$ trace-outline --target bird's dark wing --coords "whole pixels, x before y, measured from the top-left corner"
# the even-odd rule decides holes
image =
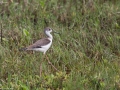
[[[27,50],[30,50],[36,48],[41,48],[41,47],[50,43],[50,40],[46,38],[42,39],[41,39],[37,41],[31,45],[27,47]]]

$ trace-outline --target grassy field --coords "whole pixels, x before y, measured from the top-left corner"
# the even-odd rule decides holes
[[[0,2],[0,27],[1,32],[0,34],[1,38],[0,51],[0,90],[120,90],[120,0],[93,0],[95,1],[89,0],[51,0],[27,0],[17,0],[20,2],[16,2],[13,0],[1,0],[4,2]],[[53,34],[54,38],[52,46],[47,52],[46,54],[48,58],[52,63],[59,71],[55,71],[47,62],[46,58],[42,65],[43,69],[42,76],[39,76],[39,69],[40,63],[42,59],[43,54],[40,52],[34,52],[30,51],[26,52],[21,52],[18,50],[22,47],[28,46],[40,38],[44,37],[43,29],[48,26],[54,30],[60,33],[60,35],[56,34]]]

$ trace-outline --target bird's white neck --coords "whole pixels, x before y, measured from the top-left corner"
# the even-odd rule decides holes
[[[48,32],[46,32],[46,35],[51,39],[53,39],[53,36]]]

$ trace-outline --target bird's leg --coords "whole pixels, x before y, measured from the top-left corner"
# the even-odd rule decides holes
[[[49,64],[57,71],[59,71],[49,60],[47,56],[46,56],[48,63]]]
[[[44,54],[40,63],[40,78],[42,75],[42,63],[44,59],[45,55]]]

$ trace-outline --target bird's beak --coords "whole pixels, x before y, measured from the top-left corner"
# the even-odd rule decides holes
[[[53,33],[60,34],[59,32],[53,31]]]

